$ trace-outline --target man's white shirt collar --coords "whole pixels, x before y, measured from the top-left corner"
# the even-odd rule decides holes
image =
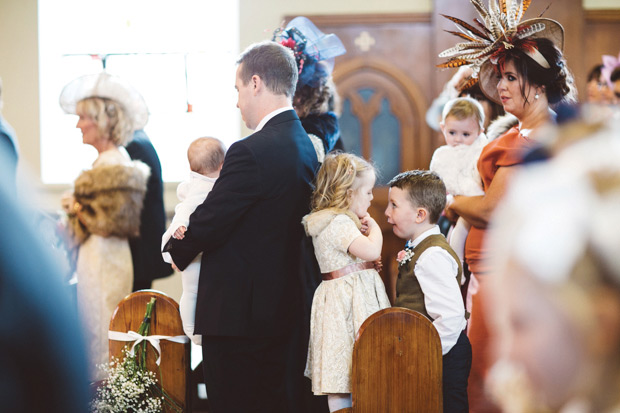
[[[257,132],[261,130],[267,122],[277,115],[288,110],[294,110],[292,106],[289,106],[281,108],[275,110],[268,114],[263,118],[255,129],[254,131]]]

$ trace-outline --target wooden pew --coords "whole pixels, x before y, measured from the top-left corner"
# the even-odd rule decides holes
[[[127,332],[131,330],[137,332],[144,317],[146,309],[146,305],[152,297],[156,298],[149,335],[178,336],[184,336],[178,305],[173,299],[162,293],[152,290],[143,290],[130,294],[120,302],[113,314],[110,323],[110,331]],[[156,364],[157,357],[152,348],[147,352],[147,368],[155,372],[159,381],[161,368],[161,383],[164,389],[185,412],[191,412],[191,400],[189,391],[190,357],[190,346],[189,342],[182,344],[160,339],[161,353],[161,360],[159,368]],[[109,340],[110,357],[120,358],[122,354],[122,349],[128,342]],[[170,412],[167,407],[163,412]]]
[[[442,350],[439,335],[430,321],[420,313],[402,308],[388,308],[375,313],[364,322],[359,331],[354,345],[352,375],[352,408],[340,409],[337,413],[365,413],[442,412]]]

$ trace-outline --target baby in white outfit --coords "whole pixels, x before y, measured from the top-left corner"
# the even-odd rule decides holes
[[[480,154],[484,146],[489,142],[484,132],[484,111],[479,102],[469,97],[452,99],[444,107],[440,126],[446,141],[446,145],[439,147],[434,153],[430,165],[430,170],[436,172],[443,180],[448,193],[448,204],[454,195],[475,196],[484,195],[482,181],[478,171],[477,165]],[[449,241],[451,246],[463,262],[464,256],[465,242],[471,225],[460,216],[455,226],[451,233]]]
[[[214,138],[204,137],[197,139],[191,143],[188,149],[188,158],[191,171],[189,179],[179,184],[177,188],[177,196],[181,202],[175,206],[175,214],[169,227],[162,237],[162,250],[171,237],[178,239],[183,238],[189,224],[190,216],[198,206],[203,203],[218,177],[224,161],[226,150],[222,142]],[[201,335],[194,335],[194,325],[199,277],[202,254],[199,254],[182,273],[182,283],[183,291],[180,302],[180,312],[183,323],[184,332],[196,345],[201,345]],[[170,253],[162,252],[163,257],[166,262],[171,263]]]

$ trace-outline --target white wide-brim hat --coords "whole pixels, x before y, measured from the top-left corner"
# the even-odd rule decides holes
[[[101,73],[82,76],[73,80],[64,87],[60,95],[59,102],[62,109],[69,114],[76,114],[76,104],[83,99],[96,97],[110,99],[120,104],[131,123],[133,130],[138,130],[143,128],[147,124],[149,115],[148,108],[144,99],[140,93],[132,86],[119,77],[103,72]]]

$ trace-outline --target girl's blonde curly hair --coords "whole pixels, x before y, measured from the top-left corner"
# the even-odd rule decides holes
[[[316,187],[313,193],[312,200],[312,212],[330,208],[347,210],[350,207],[349,190],[355,190],[355,180],[360,177],[365,173],[369,171],[375,172],[375,169],[371,163],[362,158],[352,154],[339,152],[327,155],[316,177]]]

